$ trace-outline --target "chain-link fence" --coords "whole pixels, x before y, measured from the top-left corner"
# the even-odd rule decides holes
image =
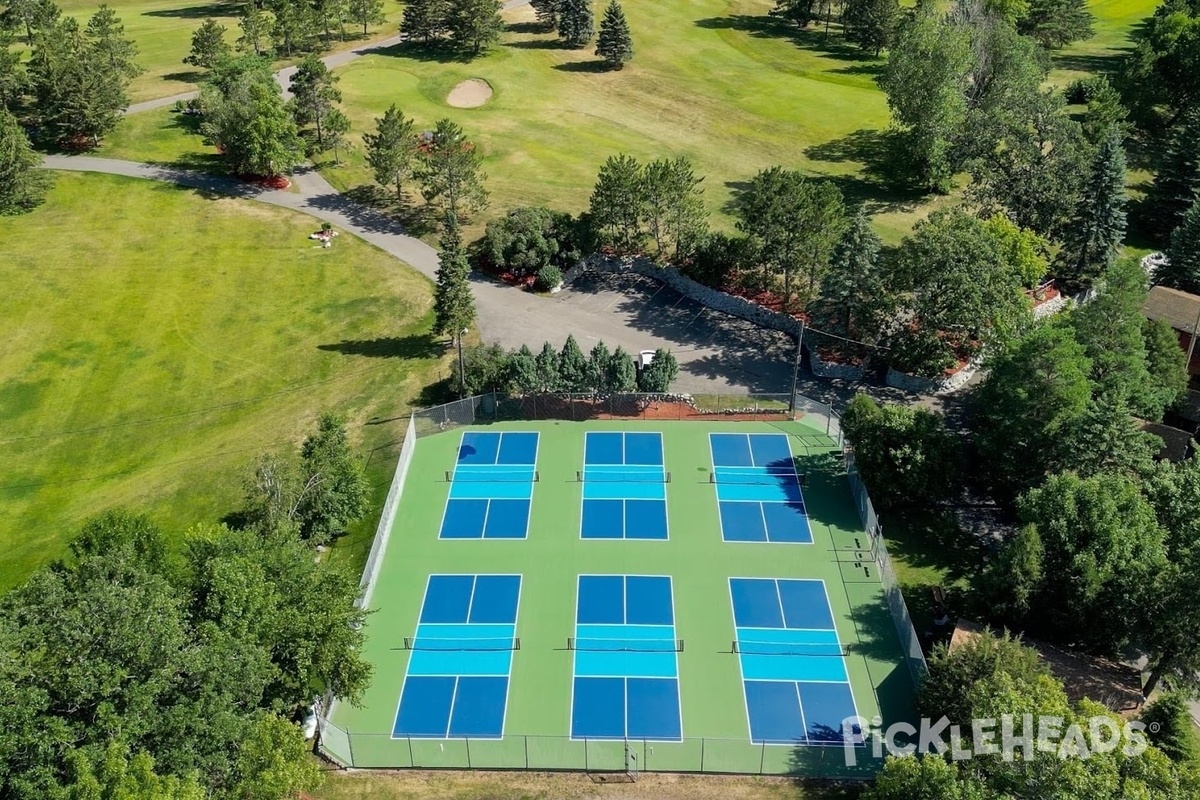
[[[362,575],[360,586],[360,596],[356,604],[361,608],[367,608],[378,574],[380,565],[387,546],[404,483],[414,455],[417,439],[415,415],[411,415],[403,440],[396,468]]]
[[[357,768],[489,769],[520,770],[564,770],[594,772],[617,772],[644,771],[761,775],[802,774],[809,777],[850,780],[871,778],[881,765],[871,756],[871,746],[815,745],[791,746],[718,738],[689,738],[676,742],[661,741],[572,739],[567,737],[510,735],[500,739],[424,739],[375,734],[348,733],[327,721],[322,721],[322,751],[339,763]]]

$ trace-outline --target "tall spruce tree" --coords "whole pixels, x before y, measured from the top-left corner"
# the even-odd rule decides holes
[[[0,109],[12,108],[21,97],[28,82],[21,53],[11,48],[15,40],[14,32],[0,24]]]
[[[326,135],[327,130],[331,133],[333,128],[342,128],[343,115],[340,120],[334,114],[341,114],[336,105],[341,99],[341,93],[337,86],[339,79],[320,58],[310,54],[301,61],[289,82],[292,95],[291,110],[298,127],[313,125],[312,141],[314,153],[330,148]]]
[[[1088,287],[1115,262],[1126,230],[1126,162],[1120,130],[1114,126],[1101,143],[1094,158],[1089,176],[1070,224],[1066,227],[1064,244],[1059,261],[1059,277],[1072,288]]]
[[[427,148],[422,151],[423,158],[419,170],[422,192],[427,202],[440,201],[446,212],[457,220],[472,212],[481,210],[487,206],[486,175],[481,171],[482,157],[475,145],[468,139],[460,126],[447,118],[438,121]]]
[[[463,334],[475,320],[475,309],[469,281],[470,269],[463,244],[459,222],[453,213],[447,213],[439,243],[439,266],[437,271],[434,301],[434,331],[438,334],[448,336],[453,343],[458,343]]]
[[[413,175],[419,153],[419,144],[414,131],[414,121],[408,118],[393,104],[385,112],[384,116],[376,119],[376,133],[364,133],[363,138],[366,149],[366,159],[373,172],[375,179],[380,185],[394,189],[397,202],[404,202],[404,185]]]
[[[1195,199],[1200,193],[1200,104],[1187,110],[1173,129],[1162,163],[1148,192],[1149,217],[1145,225],[1162,243],[1169,241],[1171,233],[1179,224]]]
[[[588,391],[591,381],[590,376],[589,363],[573,334],[569,334],[559,356],[559,373],[563,391],[578,392]]]
[[[578,48],[586,46],[592,39],[594,35],[594,20],[590,0],[563,0],[558,13],[558,35],[568,46]]]
[[[562,5],[562,0],[530,0],[530,4],[533,8],[538,22],[545,31],[555,30],[557,27],[560,9]]]
[[[610,69],[621,69],[633,56],[632,40],[628,24],[618,0],[610,0],[601,22],[597,41],[596,54],[602,58]]]
[[[448,30],[450,7],[448,0],[411,0],[406,4],[400,27],[400,32],[406,40],[419,41],[427,46],[444,36]]]
[[[1092,16],[1089,12],[1087,0],[1029,0],[1028,12],[1018,21],[1018,29],[1021,33],[1034,39],[1047,49],[1058,49],[1072,42],[1088,38],[1092,35]]]
[[[886,305],[886,287],[878,257],[883,244],[871,225],[870,217],[860,208],[839,240],[821,284],[820,299],[817,312],[821,321],[820,327],[829,327],[837,334],[860,340],[874,339],[879,331],[881,314]]]
[[[1193,203],[1171,235],[1171,243],[1165,252],[1170,262],[1159,269],[1155,279],[1159,284],[1193,293],[1200,293],[1200,198],[1197,198]]]
[[[42,202],[49,182],[49,174],[40,168],[41,156],[34,151],[25,132],[14,115],[0,107],[0,215],[11,215],[28,211]]]
[[[226,28],[214,19],[208,17],[193,34],[189,55],[184,58],[182,62],[206,69],[210,69],[218,62],[229,55],[231,49],[225,40]]]

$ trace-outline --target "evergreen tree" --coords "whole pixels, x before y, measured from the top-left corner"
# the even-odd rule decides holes
[[[1092,17],[1087,8],[1087,0],[1029,0],[1028,12],[1018,22],[1019,32],[1034,39],[1047,49],[1058,49],[1072,42],[1089,38],[1092,34]]]
[[[0,215],[18,214],[30,210],[42,202],[49,183],[49,174],[40,168],[41,158],[33,149],[25,132],[14,115],[0,107]]]
[[[636,370],[631,356],[619,345],[612,354],[606,373],[606,388],[611,392],[625,393],[637,391],[637,381]]]
[[[450,0],[411,0],[406,4],[399,31],[408,41],[419,40],[427,46],[447,33],[450,14]]]
[[[558,36],[565,41],[568,46],[578,48],[586,46],[592,39],[594,35],[594,20],[590,0],[562,0],[558,13]]]
[[[842,20],[847,39],[857,44],[860,48],[877,56],[889,45],[900,16],[900,6],[898,0],[846,0],[842,16]]]
[[[478,55],[499,40],[504,24],[500,16],[501,5],[500,0],[456,0],[448,19],[448,24],[451,42],[459,49],[474,56]]]
[[[1171,232],[1179,225],[1187,211],[1200,194],[1200,105],[1188,109],[1174,127],[1161,165],[1148,192],[1149,217],[1146,226],[1162,242],[1169,241]]]
[[[291,79],[290,86],[293,97],[291,104],[292,113],[298,127],[314,125],[314,153],[329,149],[326,134],[328,122],[335,121],[335,127],[341,127],[344,134],[348,127],[348,121],[335,106],[341,99],[341,93],[337,86],[339,79],[316,55],[308,55],[301,61]],[[340,119],[332,119],[335,112],[340,115]]]
[[[15,34],[0,24],[0,110],[14,107],[17,102],[21,97],[28,83],[28,78],[23,65],[21,54],[11,48],[15,41]]]
[[[610,0],[601,22],[597,41],[596,54],[604,60],[610,69],[621,69],[633,56],[632,40],[628,24],[618,0]]]
[[[593,390],[602,392],[608,390],[608,373],[612,358],[611,354],[606,344],[600,339],[590,352],[588,360],[589,388]]]
[[[339,38],[345,40],[344,23],[349,15],[348,0],[314,0],[313,9],[316,20],[323,29],[325,42],[331,41],[334,35],[335,29]]]
[[[854,339],[871,340],[878,335],[886,302],[886,284],[878,262],[882,242],[871,226],[870,217],[860,208],[839,240],[821,284],[818,312],[822,327],[828,327],[835,333]]]
[[[657,257],[667,257],[668,245],[673,244],[674,258],[681,259],[691,254],[707,232],[707,216],[703,201],[702,178],[696,178],[690,158],[682,156],[674,159],[658,159],[646,165],[642,171],[642,190],[645,220],[656,245]]]
[[[473,143],[467,139],[461,127],[449,119],[438,120],[429,145],[423,150],[419,173],[423,194],[427,202],[440,201],[446,212],[458,219],[487,206],[486,175],[481,171],[482,157]]]
[[[639,391],[651,393],[664,393],[670,391],[670,386],[678,376],[679,370],[677,360],[669,351],[659,348],[655,353],[650,363],[642,368],[637,377]]]
[[[122,94],[130,81],[144,71],[136,64],[137,48],[132,40],[125,37],[124,27],[115,11],[106,4],[101,4],[94,15],[90,18],[84,35],[88,43],[89,54],[94,60],[93,66],[109,73],[111,81],[121,86]]]
[[[376,119],[376,133],[364,133],[363,138],[366,149],[366,159],[373,172],[376,181],[382,186],[394,188],[397,202],[404,202],[404,183],[412,177],[419,153],[419,144],[414,131],[414,121],[408,118],[393,104],[385,112],[384,116]]]
[[[532,393],[538,391],[538,382],[537,365],[534,355],[527,345],[523,345],[509,358],[507,381],[509,388],[519,394]]]
[[[1082,478],[1089,478],[1096,475],[1122,474],[1136,481],[1151,471],[1155,455],[1162,447],[1162,439],[1143,432],[1133,417],[1128,402],[1120,397],[1102,396],[1092,402],[1083,414],[1066,422],[1046,445],[1051,452],[1052,470],[1058,472],[1072,472]]]
[[[369,26],[375,24],[382,24],[387,21],[383,9],[383,0],[349,0],[347,9],[349,17],[353,22],[362,26],[362,33],[364,37],[368,34]]]
[[[1166,251],[1168,263],[1160,267],[1155,277],[1156,283],[1192,293],[1200,293],[1200,196],[1198,196],[1171,235],[1170,244]]]
[[[318,22],[313,5],[308,3],[294,2],[290,0],[271,0],[267,6],[273,16],[272,34],[275,47],[282,55],[288,56],[311,49],[318,34]]]
[[[531,0],[530,4],[533,8],[538,22],[544,30],[549,31],[556,29],[558,22],[560,9],[562,5],[562,0]]]
[[[229,55],[231,49],[225,40],[226,27],[209,17],[193,34],[190,54],[184,58],[182,62],[206,69],[210,69],[218,62]]]
[[[439,266],[437,271],[434,304],[434,332],[449,337],[453,343],[457,343],[465,330],[469,329],[475,319],[475,309],[469,281],[470,269],[462,242],[460,226],[454,213],[447,213],[439,243]]]
[[[1115,262],[1126,230],[1126,162],[1119,129],[1113,127],[1103,140],[1094,158],[1090,174],[1070,224],[1066,227],[1064,245],[1060,255],[1059,276],[1072,288],[1083,288],[1089,286]]]
[[[269,50],[270,43],[274,38],[274,21],[270,13],[260,8],[254,0],[246,4],[239,22],[239,26],[242,32],[236,43],[237,49],[242,52],[252,52],[256,55],[262,55]]]
[[[596,229],[607,232],[618,248],[627,251],[636,250],[642,237],[641,223],[645,213],[646,201],[641,168],[636,159],[626,154],[610,156],[601,167],[590,201],[589,212]]]
[[[32,46],[35,33],[48,23],[56,22],[58,17],[58,8],[49,0],[8,0],[5,8],[0,15],[0,28],[22,29],[25,35],[25,41],[27,45]]]
[[[545,392],[554,392],[563,390],[560,372],[560,360],[559,355],[548,340],[534,359],[536,368],[537,386],[538,391]]]
[[[562,390],[572,392],[581,392],[588,391],[590,382],[589,366],[587,358],[580,348],[573,334],[569,334],[559,356],[559,372]]]
[[[1200,739],[1189,711],[1189,699],[1186,695],[1176,692],[1167,692],[1158,696],[1156,700],[1144,709],[1139,719],[1147,726],[1150,741],[1176,763],[1194,764],[1200,763]]]

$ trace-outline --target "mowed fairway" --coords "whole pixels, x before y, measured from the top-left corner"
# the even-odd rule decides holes
[[[624,4],[634,38],[635,59],[620,72],[595,71],[594,45],[580,50],[561,49],[553,34],[532,32],[533,11],[527,6],[504,13],[510,25],[499,47],[470,63],[423,61],[403,48],[359,60],[339,70],[345,104],[356,132],[373,129],[373,119],[394,102],[426,130],[440,117],[452,117],[483,150],[494,215],[519,205],[543,204],[576,212],[585,207],[598,169],[608,156],[623,152],[645,159],[686,155],[705,179],[706,203],[716,212],[730,199],[731,186],[774,164],[832,174],[853,175],[861,165],[854,161],[823,161],[805,154],[810,145],[832,142],[861,129],[880,129],[889,123],[885,98],[872,81],[881,62],[844,47],[835,31],[825,43],[821,32],[804,32],[797,37],[764,16],[772,4],[762,0],[630,0]],[[452,109],[445,98],[458,82],[471,77],[487,79],[496,93],[486,105],[473,109]],[[342,168],[325,171],[343,189],[371,179],[358,152]]]
[[[344,234],[326,251],[305,238],[318,224],[306,216],[245,201],[209,198],[170,186],[113,177],[60,174],[47,203],[29,216],[0,218],[5,268],[1,270],[0,447],[0,589],[9,587],[39,564],[58,555],[83,518],[117,504],[144,508],[176,533],[193,522],[215,519],[238,508],[246,469],[259,453],[298,442],[323,408],[348,414],[353,439],[376,452],[387,487],[399,424],[362,426],[367,419],[397,417],[430,381],[442,377],[442,348],[429,339],[431,283],[382,252]]]

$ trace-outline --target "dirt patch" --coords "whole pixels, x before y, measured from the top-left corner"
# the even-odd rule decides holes
[[[447,102],[451,107],[462,108],[474,108],[484,105],[492,96],[493,90],[489,83],[483,79],[473,78],[461,82],[454,87],[447,96]]]

